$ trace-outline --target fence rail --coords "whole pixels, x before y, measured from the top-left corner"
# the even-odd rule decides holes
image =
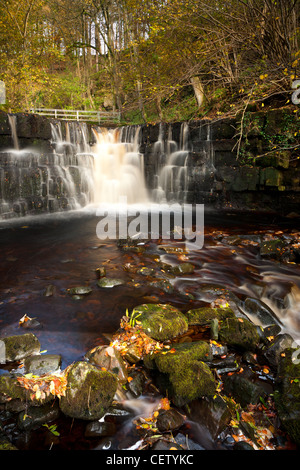
[[[36,108],[32,108],[28,111],[34,114],[38,114],[43,116],[61,120],[65,120],[86,121],[102,123],[107,122],[113,122],[118,121],[119,123],[121,117],[119,112],[92,111],[75,110],[57,109]]]

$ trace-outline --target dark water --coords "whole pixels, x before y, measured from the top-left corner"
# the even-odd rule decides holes
[[[0,336],[25,333],[18,323],[24,314],[37,319],[42,327],[32,331],[40,340],[41,350],[62,355],[63,361],[62,368],[79,359],[91,348],[97,345],[110,343],[106,336],[118,330],[120,320],[127,310],[146,302],[171,303],[184,312],[193,307],[207,305],[228,291],[240,298],[247,296],[265,299],[274,308],[286,327],[296,338],[300,338],[300,266],[295,263],[282,263],[260,259],[258,244],[231,245],[224,237],[235,235],[288,236],[292,233],[299,238],[300,224],[297,219],[282,219],[270,214],[253,215],[249,214],[219,213],[205,211],[205,242],[202,249],[196,251],[191,243],[186,253],[166,253],[160,249],[160,244],[185,248],[185,244],[177,241],[145,240],[142,245],[145,249],[144,253],[123,250],[115,241],[102,241],[97,238],[96,227],[99,219],[96,215],[85,212],[22,221],[18,223],[3,223],[0,230]],[[190,260],[195,266],[195,273],[168,278],[175,290],[171,293],[153,287],[149,284],[156,277],[148,278],[135,272],[136,268],[151,267],[162,277],[162,272],[158,267],[158,261],[174,264]],[[77,437],[83,435],[85,423],[65,419],[64,424],[73,428],[65,448],[89,448],[97,445]],[[120,286],[104,289],[97,286],[96,268],[106,266],[107,277],[122,278],[125,283]],[[78,286],[90,286],[93,292],[79,300],[72,298],[67,289]],[[29,448],[47,448],[49,443],[44,444],[46,429],[41,429],[36,433],[41,435],[42,445],[36,438]],[[46,288],[51,285],[55,288],[51,296],[45,296]],[[127,434],[123,430],[119,439],[125,439]]]
[[[97,216],[83,212],[61,216],[45,217],[31,221],[25,220],[24,224],[2,225],[0,232],[0,328],[1,336],[24,333],[18,322],[24,314],[37,319],[43,327],[34,331],[41,343],[41,350],[62,354],[64,366],[79,358],[90,348],[107,341],[105,335],[115,332],[126,309],[149,301],[170,302],[185,311],[194,306],[213,301],[220,292],[213,292],[208,287],[212,284],[231,291],[238,295],[249,295],[260,298],[263,292],[275,303],[290,292],[292,286],[300,286],[300,270],[298,264],[284,264],[259,258],[257,245],[233,246],[225,243],[222,237],[236,234],[273,233],[279,230],[289,233],[298,229],[296,220],[278,219],[272,215],[255,216],[227,213],[205,212],[205,242],[202,249],[194,251],[192,242],[188,247],[188,254],[168,254],[159,249],[160,243],[185,247],[185,243],[169,240],[165,242],[145,240],[145,254],[122,250],[114,240],[102,242],[96,236]],[[149,278],[123,269],[128,263],[134,268],[149,266],[158,271],[158,260],[173,264],[190,260],[195,266],[195,274],[170,279],[175,288],[175,293],[170,294],[149,286]],[[105,266],[107,277],[123,278],[125,285],[104,289],[98,288],[95,270],[100,266]],[[74,300],[66,289],[82,285],[92,287],[92,293],[79,300]],[[287,318],[289,328],[300,331],[300,311],[298,317]],[[52,296],[45,296],[46,287],[52,285],[55,289]],[[189,300],[187,293],[192,294],[196,300]]]

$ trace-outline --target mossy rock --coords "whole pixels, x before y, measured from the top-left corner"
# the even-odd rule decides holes
[[[209,343],[202,341],[198,341],[190,343],[180,343],[172,344],[170,348],[157,353],[150,354],[144,357],[144,366],[151,369],[157,369],[160,373],[158,379],[165,377],[166,386],[168,390],[169,395],[176,406],[180,406],[202,396],[209,396],[215,393],[215,381],[213,375],[205,361],[211,361],[212,355]]]
[[[212,396],[215,394],[216,388],[216,383],[213,375],[209,367],[206,363],[196,360],[194,360],[189,362],[189,367],[185,368],[183,365],[169,375],[169,378],[172,385],[174,394],[172,398],[173,403],[177,406],[182,406],[198,398]]]
[[[158,341],[166,341],[186,332],[188,328],[188,321],[184,314],[182,313],[176,308],[168,304],[143,304],[133,309],[132,315],[140,322],[143,329],[150,337]]]
[[[9,401],[17,399],[25,402],[27,394],[25,388],[21,387],[16,378],[11,376],[7,374],[8,375],[0,375],[0,403],[5,403]]]
[[[285,350],[285,355],[281,357],[278,366],[276,385],[276,389],[274,395],[275,405],[278,412],[278,415],[283,427],[294,442],[299,446],[300,444],[300,388],[299,383],[300,372],[299,349],[289,348]]]
[[[34,334],[30,333],[25,333],[27,334],[9,336],[9,337],[0,338],[1,356],[1,360],[6,359],[2,362],[13,362],[22,359],[31,355],[38,354],[40,351],[40,343],[38,339]],[[2,355],[4,356],[2,359]]]
[[[203,308],[193,309],[189,310],[186,314],[188,321],[189,325],[210,325],[212,320],[217,319],[221,321],[227,318],[236,317],[232,309],[227,307],[225,308],[219,308],[201,307]]]
[[[60,409],[66,415],[74,418],[86,420],[93,420],[100,419],[105,413],[111,404],[117,389],[118,381],[116,375],[110,372],[101,370],[93,365],[83,361],[79,361],[70,368],[67,378],[68,380],[66,396],[62,397],[60,401]]]
[[[121,279],[111,278],[103,277],[99,279],[99,280],[97,283],[98,287],[105,288],[110,288],[124,284],[124,281]]]
[[[156,354],[153,354],[156,366],[160,372],[165,373],[174,373],[182,366],[185,368],[189,368],[191,361],[197,360],[198,361],[210,361],[212,358],[212,354],[211,349],[209,343],[202,341],[197,341],[189,343],[185,342],[181,343],[172,344],[169,350],[166,350]]]
[[[85,286],[79,286],[71,288],[68,290],[71,295],[87,295],[91,293],[92,291],[93,290],[89,287]]]
[[[242,350],[255,350],[260,340],[260,337],[256,326],[248,320],[239,318],[228,318],[221,322],[219,332],[219,341],[224,343],[231,347],[236,348]]]

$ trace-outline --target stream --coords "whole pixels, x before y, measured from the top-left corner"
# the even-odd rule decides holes
[[[282,237],[288,240],[292,235],[300,240],[300,220],[284,218],[271,214],[243,214],[231,212],[216,212],[205,209],[205,222],[204,246],[197,250],[190,242],[182,252],[160,249],[164,246],[185,248],[185,244],[172,240],[141,240],[138,245],[144,250],[124,249],[115,240],[104,241],[97,239],[96,226],[99,219],[94,212],[88,210],[3,222],[0,229],[0,337],[24,333],[18,322],[26,314],[40,323],[40,327],[32,331],[39,339],[42,351],[62,355],[62,369],[82,358],[86,352],[97,345],[109,344],[110,338],[118,328],[125,311],[144,303],[170,303],[184,312],[190,309],[208,305],[229,294],[235,299],[253,298],[261,300],[273,310],[284,326],[284,330],[292,335],[296,341],[300,341],[300,265],[294,262],[282,262],[260,258],[258,241],[262,237]],[[89,439],[84,436],[85,422],[64,417],[59,419],[58,424],[61,437],[50,439],[44,427],[29,435],[16,437],[20,450],[46,449],[54,445],[59,449],[133,449],[139,438],[132,428],[131,420],[117,420],[114,438]],[[192,263],[195,268],[193,273],[169,277],[165,275],[173,287],[171,293],[150,285],[158,272],[159,263],[178,264],[185,261]],[[124,284],[110,288],[98,288],[96,269],[105,266],[107,277],[122,279]],[[199,433],[198,423],[190,423],[186,430],[201,447],[210,448],[203,430]],[[140,415],[142,406],[151,407],[154,399],[150,396],[139,398],[131,404],[133,414]],[[82,298],[73,298],[67,289],[77,286],[89,286],[92,290],[90,294]],[[154,274],[149,277],[137,272],[142,267],[152,268]],[[7,365],[0,367],[0,374],[7,372]],[[246,237],[235,244],[234,236]]]

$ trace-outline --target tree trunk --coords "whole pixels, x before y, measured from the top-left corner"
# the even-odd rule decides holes
[[[203,86],[198,76],[193,76],[195,77],[191,77],[191,82],[195,95],[197,101],[198,107],[199,108],[203,105],[204,99],[204,91]]]

